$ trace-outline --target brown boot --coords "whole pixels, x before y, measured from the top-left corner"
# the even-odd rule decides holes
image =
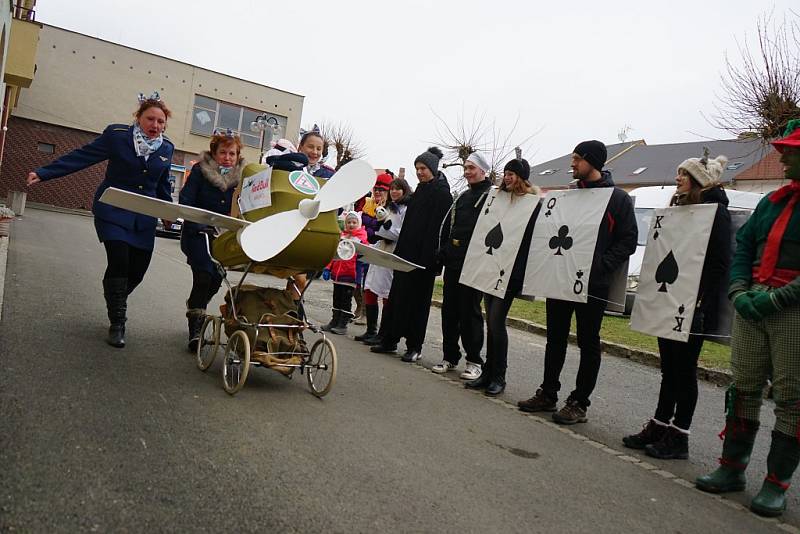
[[[546,395],[541,388],[536,391],[534,396],[529,399],[517,402],[518,407],[522,411],[531,413],[544,411],[547,412],[555,412],[557,399],[553,399]]]

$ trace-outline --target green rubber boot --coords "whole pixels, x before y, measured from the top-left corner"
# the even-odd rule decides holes
[[[773,430],[771,445],[767,460],[768,474],[759,493],[752,499],[750,507],[752,511],[762,516],[773,517],[781,516],[786,507],[785,491],[789,488],[792,476],[800,461],[800,444],[796,438]]]
[[[749,462],[754,442],[759,426],[758,422],[736,417],[730,417],[726,419],[725,435],[722,456],[719,460],[720,465],[716,470],[709,474],[701,476],[696,479],[696,487],[703,491],[714,493],[724,493],[744,490],[746,485],[745,470]]]

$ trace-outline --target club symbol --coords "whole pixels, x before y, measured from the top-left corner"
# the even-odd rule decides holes
[[[549,217],[552,213],[552,208],[554,208],[557,202],[557,198],[550,198],[545,206],[549,209],[545,212],[545,217]]]
[[[584,285],[581,279],[583,275],[584,274],[582,270],[580,270],[576,272],[576,276],[577,278],[573,286],[573,292],[577,295],[581,293],[583,291]]]
[[[562,255],[561,249],[568,250],[573,246],[573,238],[568,236],[569,232],[569,229],[567,225],[562,225],[558,231],[558,235],[552,237],[549,241],[549,247],[557,252],[553,255]]]

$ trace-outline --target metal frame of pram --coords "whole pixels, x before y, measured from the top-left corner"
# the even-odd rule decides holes
[[[321,328],[308,322],[303,305],[303,296],[315,277],[311,276],[301,292],[293,282],[294,289],[299,294],[298,305],[298,317],[302,324],[277,324],[264,321],[264,315],[260,318],[258,323],[250,323],[246,317],[239,318],[236,308],[236,298],[245,279],[255,264],[254,262],[248,263],[238,283],[232,287],[227,277],[227,270],[210,255],[210,241],[206,233],[206,243],[209,254],[224,282],[230,299],[230,306],[226,306],[226,316],[207,314],[202,325],[196,353],[197,365],[200,370],[205,371],[213,364],[221,347],[225,347],[222,369],[223,387],[227,393],[234,395],[244,386],[251,366],[262,367],[271,367],[259,361],[251,360],[251,349],[250,338],[246,330],[252,328],[254,332],[253,339],[258,340],[259,330],[264,328],[295,330],[299,338],[306,329],[322,336],[308,349],[293,351],[266,351],[267,355],[285,358],[295,356],[300,358],[300,364],[280,363],[279,367],[298,369],[301,374],[305,374],[312,394],[318,397],[322,397],[329,393],[335,383],[337,366],[337,355],[334,345],[325,335]],[[226,320],[235,320],[237,328],[225,342],[221,342],[223,327]]]

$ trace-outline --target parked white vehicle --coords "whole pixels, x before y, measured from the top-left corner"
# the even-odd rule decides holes
[[[625,314],[629,315],[632,310],[635,297],[639,282],[639,277],[643,259],[647,236],[655,209],[667,207],[677,187],[673,186],[649,186],[636,188],[629,192],[630,196],[634,198],[635,212],[639,237],[636,252],[630,257],[629,265],[625,309]],[[729,189],[725,189],[729,202],[729,208],[735,221],[743,222],[755,208],[764,195],[760,193],[745,192]],[[734,226],[738,229],[741,224]],[[740,214],[736,218],[736,212]]]

